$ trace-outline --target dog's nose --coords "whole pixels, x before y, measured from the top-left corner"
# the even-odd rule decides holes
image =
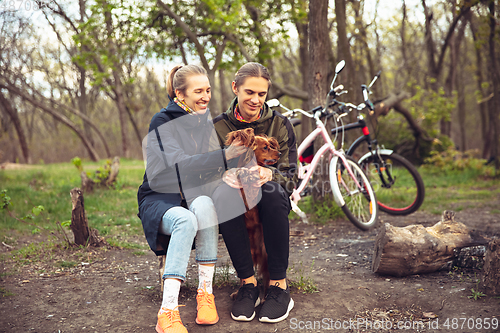
[[[281,154],[281,152],[278,152],[278,156],[282,155]]]

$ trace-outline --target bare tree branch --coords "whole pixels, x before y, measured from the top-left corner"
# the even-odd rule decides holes
[[[210,68],[207,60],[205,56],[205,50],[203,46],[199,41],[196,34],[192,31],[188,25],[175,13],[171,10],[169,6],[160,0],[157,0],[157,4],[166,11],[166,14],[176,21],[176,23],[186,34],[191,42],[194,44],[199,56],[204,68],[208,69]]]
[[[52,110],[52,108],[47,107],[40,102],[29,96],[23,92],[19,89],[10,85],[6,85],[0,82],[0,88],[4,88],[17,95],[21,97],[30,103],[39,108],[45,112],[53,116],[57,120],[61,122],[74,131],[78,136],[81,140],[88,152],[90,157],[93,161],[99,161],[99,156],[96,150],[92,146],[82,131],[69,119],[65,116]]]
[[[273,82],[272,88],[273,87],[275,91],[273,97],[274,98],[278,98],[285,95],[305,101],[309,100],[309,96],[307,92],[295,87],[288,85],[282,86]]]

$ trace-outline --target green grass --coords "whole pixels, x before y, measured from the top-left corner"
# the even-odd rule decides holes
[[[290,286],[296,288],[301,292],[305,294],[310,293],[320,292],[316,284],[313,279],[308,274],[313,271],[314,259],[308,271],[304,267],[302,262],[299,262],[299,266],[297,268],[294,263],[288,270],[290,276],[289,281]]]
[[[313,221],[321,224],[325,224],[332,220],[340,218],[346,218],[341,208],[337,206],[333,198],[330,196],[331,200],[328,200],[315,202],[312,200],[312,196],[308,196],[302,197],[298,204],[299,208],[306,214],[312,214],[312,219]],[[288,218],[295,219],[299,219],[301,218],[292,211],[291,211]]]
[[[486,177],[474,170],[450,171],[444,174],[438,174],[429,171],[424,168],[419,168],[419,171],[424,181],[426,193],[425,200],[420,210],[436,214],[440,214],[446,209],[458,211],[469,208],[480,208],[491,209],[491,214],[498,214],[499,211],[495,202],[500,196],[500,178],[494,178]]]
[[[9,244],[13,244],[12,237],[36,233],[48,235],[52,232],[57,232],[56,222],[63,222],[71,219],[71,201],[69,193],[72,188],[82,186],[79,172],[70,161],[66,163],[27,166],[27,168],[12,170],[0,170],[0,190],[6,190],[12,204],[8,207],[19,220],[31,213],[34,206],[44,206],[44,211],[32,219],[22,222],[10,216],[6,210],[0,210],[0,239]],[[94,192],[84,195],[86,211],[90,227],[95,228],[110,244],[128,249],[144,250],[148,248],[144,238],[142,243],[129,242],[129,237],[143,237],[142,225],[137,215],[137,190],[142,181],[144,169],[143,161],[122,159],[116,186],[112,189],[96,188]],[[489,209],[492,214],[498,214],[500,210],[494,205],[500,195],[500,179],[486,177],[476,169],[468,169],[461,171],[436,172],[437,169],[419,168],[426,187],[426,198],[420,210],[440,215],[444,209],[449,209],[457,211],[474,207]],[[336,206],[333,200],[312,204],[311,197],[306,197],[298,203],[302,210],[313,215],[312,220],[323,224],[343,216],[341,209]],[[83,162],[84,171],[93,171],[105,164],[105,162]],[[66,228],[66,233],[71,234],[70,229]],[[289,216],[295,218],[293,211]]]
[[[417,169],[422,177],[425,187],[425,200],[419,210],[438,215],[442,214],[443,210],[450,210],[459,211],[471,208],[483,208],[489,210],[491,214],[499,214],[500,210],[497,207],[498,198],[500,198],[500,178],[495,178],[486,175],[480,170],[473,168],[458,170],[437,171],[436,168],[421,167]],[[320,224],[324,224],[338,218],[345,218],[341,209],[335,204],[333,199],[313,203],[311,196],[305,196],[299,202],[299,206],[306,214],[312,214],[311,220]],[[395,200],[399,199],[402,206],[408,205],[408,198],[413,197],[406,194],[416,193],[416,188],[411,186],[400,186],[399,190],[395,192],[391,190],[381,191],[376,189],[376,194],[378,199],[389,198]],[[289,217],[293,219],[300,219],[295,213],[291,212]]]
[[[44,207],[44,211],[33,219],[22,222],[10,216],[6,210],[0,210],[0,239],[4,239],[9,235],[16,233],[24,235],[36,232],[57,232],[56,221],[62,222],[70,220],[72,207],[69,193],[72,188],[81,186],[81,179],[78,171],[72,163],[64,163],[45,165],[33,165],[26,168],[14,170],[0,170],[0,190],[7,190],[7,195],[12,199],[9,209],[17,218],[21,219],[31,212],[32,208],[40,205]],[[142,234],[142,225],[137,216],[137,190],[142,181],[144,170],[143,161],[122,159],[120,163],[120,169],[116,185],[113,189],[96,188],[94,192],[84,194],[85,208],[90,227],[97,229],[101,235],[107,238],[134,236]],[[84,171],[93,171],[105,164],[105,160],[98,162],[83,162]],[[66,227],[67,234],[72,232]],[[117,243],[124,242],[117,239]]]

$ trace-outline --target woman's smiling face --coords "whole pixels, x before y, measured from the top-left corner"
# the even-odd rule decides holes
[[[188,78],[189,83],[186,89],[184,94],[176,89],[176,95],[179,99],[184,101],[191,109],[200,114],[204,114],[207,110],[209,102],[211,98],[211,88],[209,80],[206,75],[195,75]]]
[[[247,121],[250,122],[257,120],[261,109],[266,99],[269,86],[268,80],[262,77],[249,77],[238,87],[235,86],[235,82],[232,83],[232,88],[238,99],[238,106],[240,115]]]

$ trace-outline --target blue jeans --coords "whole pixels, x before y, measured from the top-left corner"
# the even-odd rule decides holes
[[[171,236],[166,255],[166,261],[163,279],[170,278],[176,278],[185,281],[187,267],[193,242],[196,238],[196,262],[203,264],[212,264],[216,262],[217,258],[218,232],[218,223],[217,216],[213,202],[208,196],[199,196],[189,206],[189,210],[182,207],[174,207],[167,210],[163,216],[159,229],[159,233]]]

